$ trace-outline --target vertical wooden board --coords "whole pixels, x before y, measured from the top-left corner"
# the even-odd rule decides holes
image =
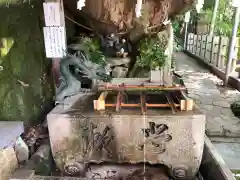
[[[191,52],[192,42],[192,33],[189,33],[188,36],[188,44],[187,49],[190,53]]]
[[[218,50],[220,37],[219,36],[215,36],[213,39],[212,50],[212,56],[211,54],[212,58],[212,64],[216,67],[217,67],[218,61]]]
[[[229,38],[227,37],[222,37],[222,41],[221,54],[222,59],[221,57],[221,61],[220,65],[221,64],[220,66],[223,68],[221,69],[225,69],[227,64],[227,56],[228,50]]]
[[[204,36],[200,35],[199,40],[199,55],[197,56],[201,57],[202,43],[202,37]]]
[[[191,47],[191,53],[195,52],[194,51],[194,34],[192,34]]]
[[[207,39],[207,35],[204,35],[203,42],[202,53],[201,53],[204,60],[206,51]]]
[[[187,40],[187,51],[190,51],[191,37],[191,33],[188,33]]]
[[[206,34],[205,44],[204,51],[204,60],[206,60],[207,49],[207,45],[208,37]]]
[[[201,44],[200,39],[201,35],[197,35],[196,46],[196,54],[195,55],[199,57],[200,50],[199,46],[200,48],[200,42]]]
[[[211,52],[212,40],[212,36],[209,36],[208,34],[207,39],[207,40],[206,44],[207,42],[206,47],[206,51],[205,60],[208,62],[210,62],[211,58]]]
[[[220,35],[219,40],[219,41],[218,45],[219,43],[218,48],[217,61],[217,67],[220,69],[222,69],[221,64],[222,59],[221,52],[222,42],[222,38]]]
[[[238,55],[238,50],[239,42],[239,38],[236,38],[236,43],[234,49],[233,63],[232,66],[232,71],[235,71],[237,62],[239,58]]]
[[[190,49],[189,49],[192,54],[193,51],[193,42],[194,44],[193,39],[193,34],[191,32],[190,37]]]
[[[236,63],[237,65],[240,64],[240,38],[237,38],[237,42],[236,45],[237,43],[236,48],[236,52],[237,50],[236,54],[237,52],[237,59]]]
[[[194,40],[193,53],[194,54],[196,55],[197,45],[197,35],[194,35]]]
[[[201,46],[200,55],[199,56],[204,59],[205,50],[206,42],[206,38],[207,36],[206,35],[202,35],[201,40]]]
[[[189,50],[192,54],[193,50],[192,52],[193,48],[193,42],[194,44],[193,39],[193,34],[191,32],[190,37],[189,43],[190,41],[189,46]]]
[[[187,48],[186,48],[188,52],[189,50],[190,44],[189,46],[190,42],[190,33],[188,33],[187,38]]]
[[[199,41],[198,43],[199,35],[198,34],[194,35],[196,36],[195,49],[195,55],[198,56],[198,49]]]
[[[186,49],[188,52],[189,40],[189,33],[187,33],[187,35],[186,42],[183,43],[186,43]]]

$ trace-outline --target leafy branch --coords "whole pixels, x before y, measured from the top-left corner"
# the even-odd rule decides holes
[[[166,61],[167,56],[165,54],[165,50],[167,43],[166,39],[162,39],[160,40],[156,37],[148,37],[146,38],[145,38],[140,41],[138,51],[139,49],[139,56],[137,56],[137,63],[136,61],[137,66],[144,68],[151,69],[155,69],[163,67]]]
[[[87,58],[88,59],[92,62],[93,62],[100,65],[105,66],[106,64],[106,60],[104,55],[103,52],[100,51],[100,44],[97,40],[87,37],[82,37],[79,43],[70,45],[69,48],[76,51],[81,52],[83,52]]]

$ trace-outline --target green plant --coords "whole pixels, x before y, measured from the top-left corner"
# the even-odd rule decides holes
[[[100,45],[99,41],[96,40],[88,37],[82,37],[79,42],[80,43],[70,45],[69,48],[70,48],[77,51],[84,52],[85,56],[87,56],[87,60],[88,59],[93,62],[100,65],[105,66],[106,64],[106,60],[104,55],[103,52],[100,51]]]
[[[233,25],[232,16],[233,18],[233,9],[231,5],[231,1],[229,0],[220,0],[218,10],[214,28],[214,31],[215,35],[227,36],[231,36],[232,29]],[[212,8],[208,8],[204,9],[200,15],[200,19],[205,22],[210,24],[211,22],[212,17],[213,13],[213,6]],[[240,29],[238,29],[238,36],[240,36]]]
[[[184,22],[183,19],[184,21],[184,15],[180,15],[176,17],[172,20],[172,22],[174,37],[173,48],[175,52],[181,51],[183,50],[184,42],[184,33],[180,31],[182,31],[182,26]]]
[[[157,37],[149,37],[145,38],[140,41],[138,51],[139,49],[139,56],[137,56],[137,66],[144,68],[151,69],[155,69],[163,67],[166,61],[167,56],[165,54],[165,50],[167,43],[166,39],[159,40]]]
[[[236,117],[240,117],[240,101],[239,100],[234,102],[233,102],[230,107],[233,113]]]

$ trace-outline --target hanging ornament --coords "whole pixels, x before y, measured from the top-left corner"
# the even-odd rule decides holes
[[[85,0],[78,0],[77,5],[77,9],[80,10],[82,9],[83,6],[84,8],[85,4]]]
[[[141,15],[142,4],[142,0],[137,0],[137,3],[135,9],[135,13],[137,18],[139,18]]]

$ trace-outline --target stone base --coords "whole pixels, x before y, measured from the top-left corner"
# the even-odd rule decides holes
[[[15,171],[18,167],[18,163],[16,155],[13,148],[7,148],[5,149],[1,149],[0,152],[0,180],[8,180],[9,178]]]

